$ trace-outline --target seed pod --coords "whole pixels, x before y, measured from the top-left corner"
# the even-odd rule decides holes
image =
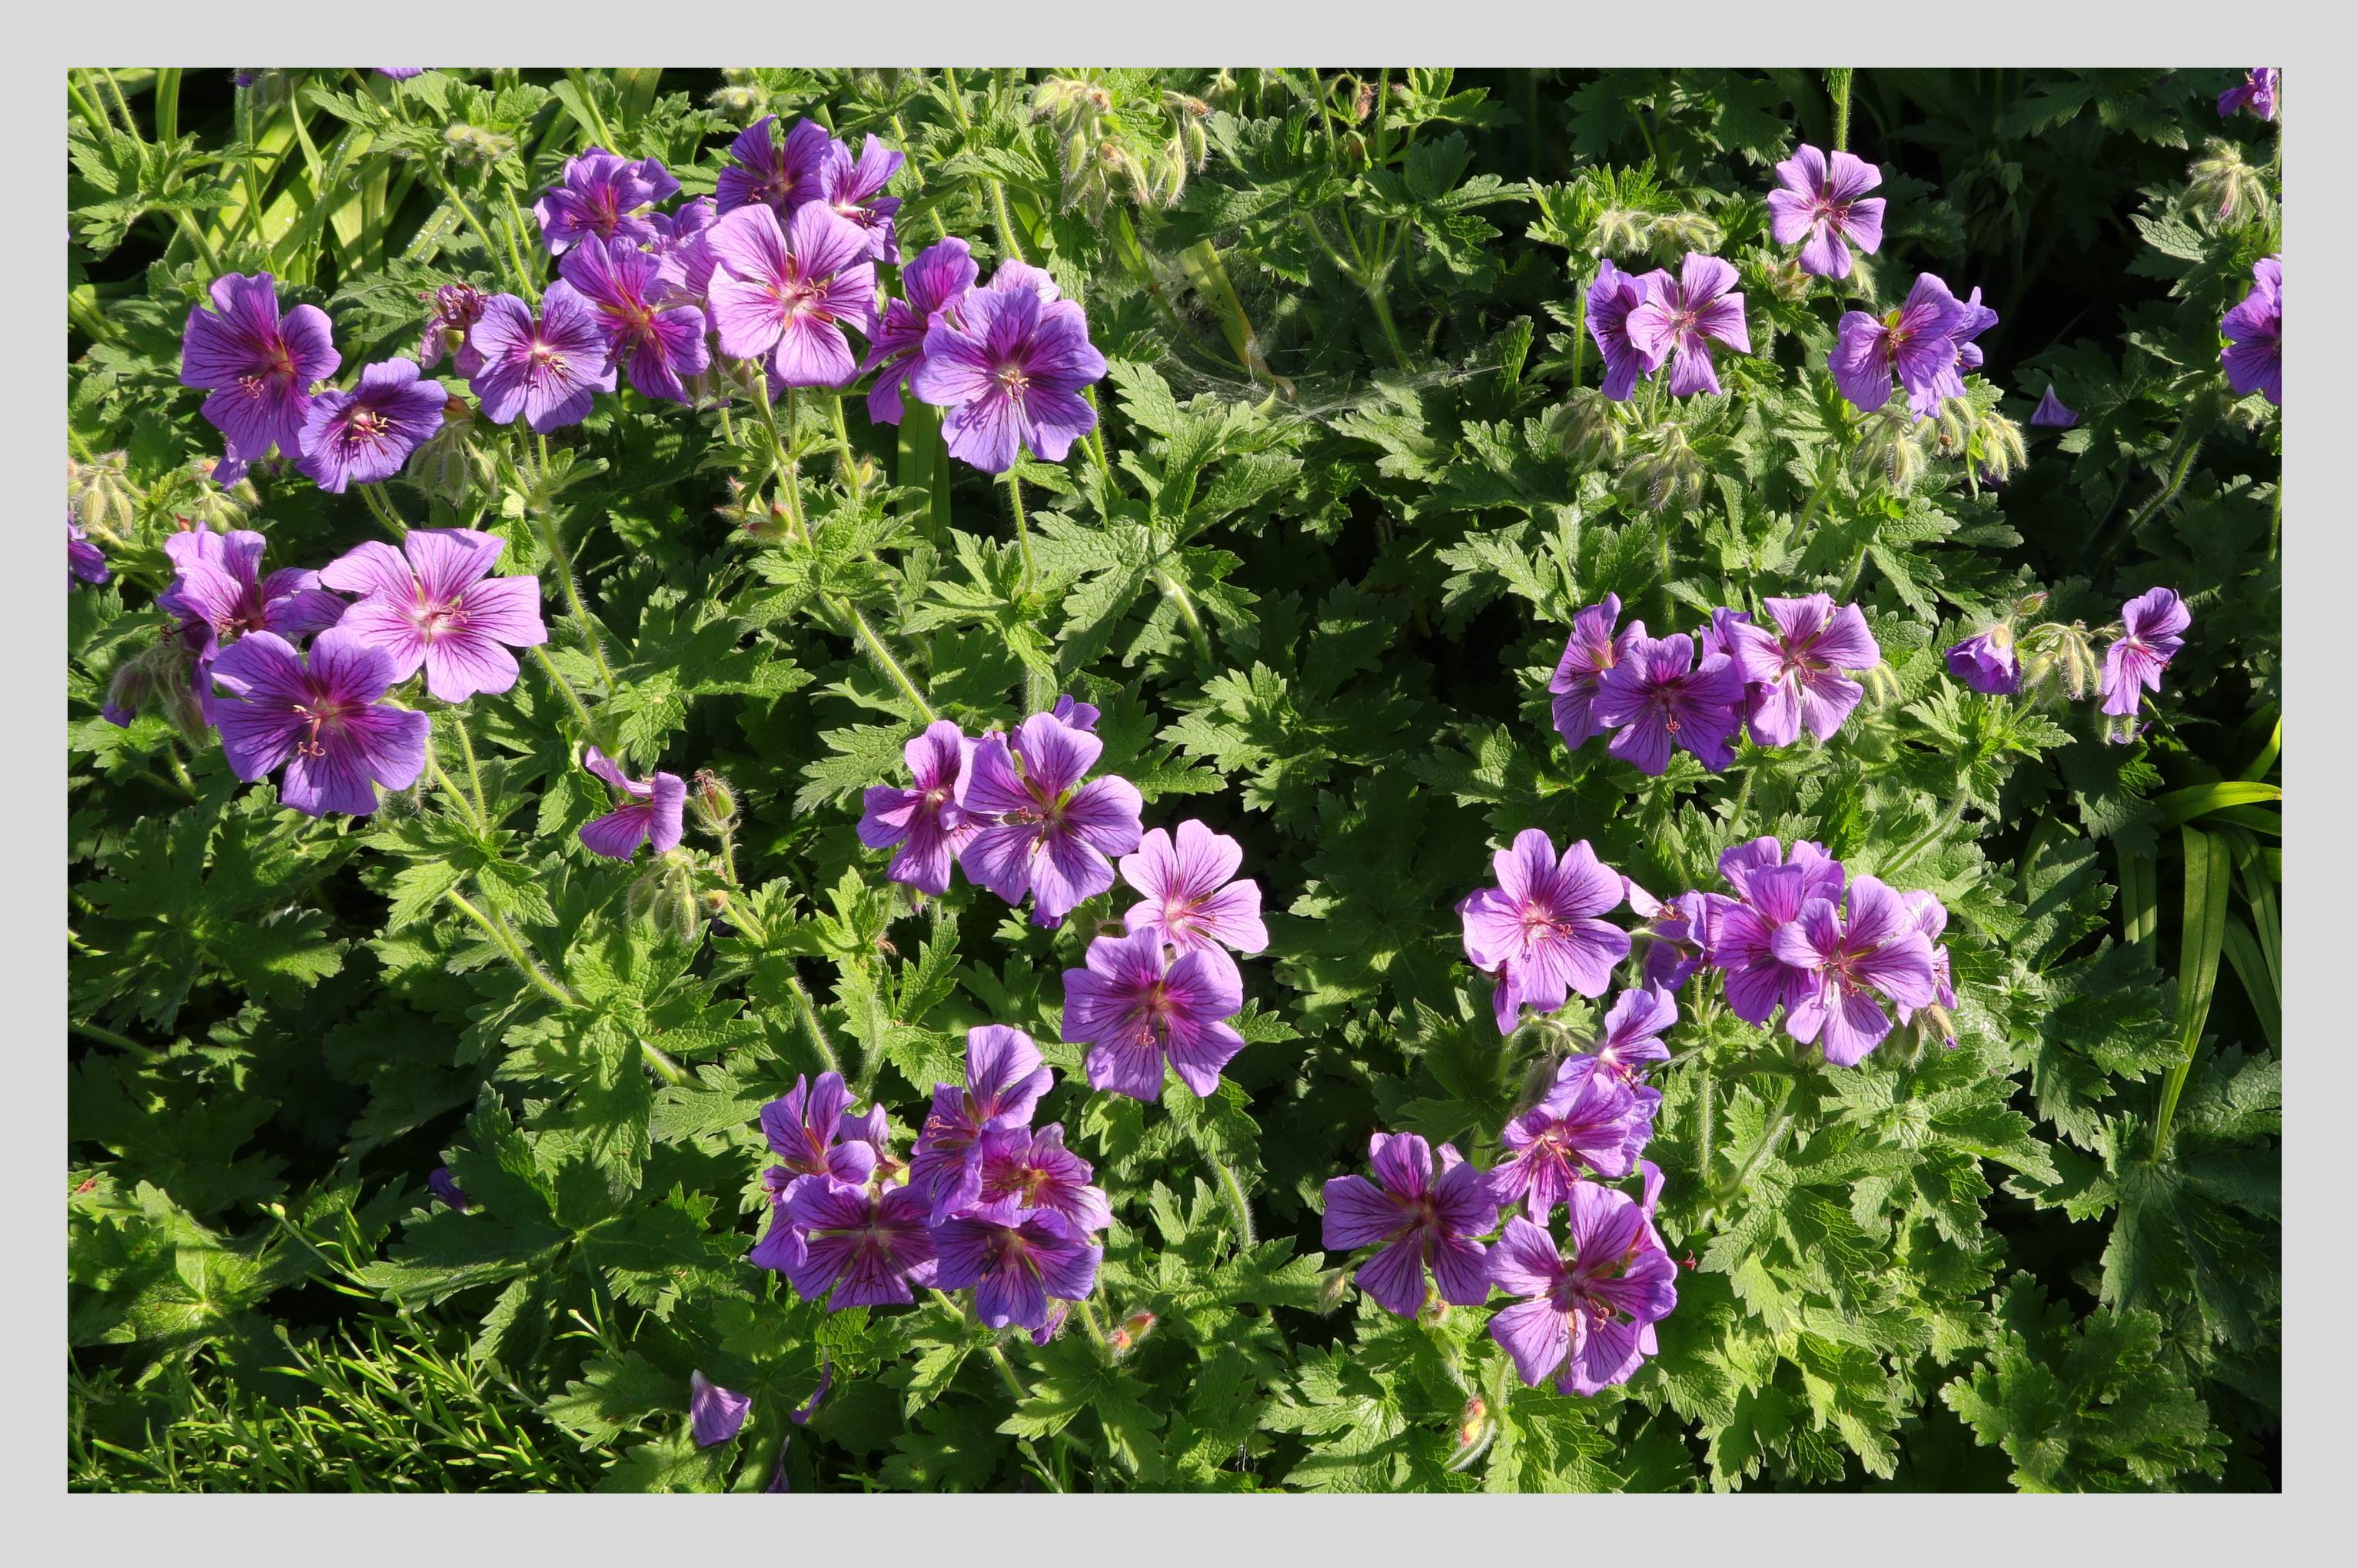
[[[702,826],[717,835],[731,831],[736,821],[737,808],[736,795],[725,779],[709,769],[699,769],[693,777],[688,800]]]

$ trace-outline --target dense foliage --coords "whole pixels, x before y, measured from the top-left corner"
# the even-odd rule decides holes
[[[2263,393],[2222,349],[2280,325],[2280,102],[2238,69],[2174,72],[616,72],[77,70],[70,75],[70,1479],[77,1488],[1196,1489],[2271,1488],[2279,1405],[2279,385]],[[1744,895],[1742,845],[1838,860],[1817,950],[1772,946],[1837,1004],[1745,1004],[1739,970],[1641,898]],[[1190,821],[1233,840],[1261,906],[1173,960],[1140,929],[1127,854]],[[1794,242],[1768,199],[1802,146],[1865,159],[1883,209],[1844,244]],[[1762,716],[1781,602],[1853,606],[1842,700]],[[393,659],[410,565],[462,528],[500,542],[433,615],[496,628],[471,654]],[[1431,1181],[1438,1289],[1385,1272],[1337,1216]],[[221,371],[192,313],[230,311],[217,279],[260,274],[288,358]],[[2101,671],[2128,602],[2165,585],[2190,617],[2155,693]],[[1946,919],[1880,950],[1895,1022],[1844,967],[1883,885]],[[848,371],[894,323],[862,316],[877,286],[916,323],[898,424]],[[1083,1217],[952,1200],[968,1142]],[[1571,1301],[1565,1379],[1518,1365],[1511,1296]],[[999,1127],[1063,1128],[1011,1156],[985,1127],[1012,1047],[1019,1029],[1050,1074]],[[810,1261],[842,1229],[906,1252],[857,1305]],[[973,810],[930,873],[881,815]],[[1535,916],[1512,860],[1537,836],[1569,889]],[[1617,666],[1562,734],[1571,644]],[[970,254],[944,325],[917,262]],[[1121,1054],[1135,1017],[1156,1019],[1179,1071]],[[1658,1050],[1631,1022],[1685,955]],[[992,1273],[1026,1246],[1047,1262],[1044,1299]],[[1055,871],[1028,851],[1020,791],[1039,787]],[[232,407],[275,374],[296,418]],[[1910,380],[1915,306],[1944,345]]]

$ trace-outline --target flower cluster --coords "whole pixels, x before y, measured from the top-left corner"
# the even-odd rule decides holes
[[[1376,1133],[1369,1144],[1373,1178],[1340,1175],[1324,1184],[1323,1245],[1330,1251],[1377,1250],[1355,1271],[1358,1283],[1385,1311],[1415,1316],[1433,1300],[1463,1308],[1485,1305],[1495,1289],[1522,1299],[1493,1315],[1488,1329],[1530,1387],[1554,1378],[1558,1391],[1588,1395],[1626,1380],[1657,1347],[1653,1325],[1674,1309],[1674,1268],[1651,1219],[1663,1182],[1659,1170],[1642,1158],[1661,1096],[1641,1074],[1670,1053],[1660,1037],[1677,1021],[1676,1004],[1667,991],[1652,985],[1622,993],[1606,1016],[1602,1039],[1561,1061],[1541,1098],[1501,1130],[1504,1159],[1485,1173],[1444,1142],[1436,1151],[1417,1134]],[[1559,1205],[1566,1211],[1567,1255],[1554,1239],[1553,1217]],[[1641,1199],[1604,1184],[1640,1175]]]
[[[1574,751],[1598,735],[1612,734],[1607,751],[1652,776],[1663,773],[1674,750],[1684,750],[1714,772],[1732,762],[1734,738],[1747,725],[1753,745],[1774,747],[1792,743],[1803,729],[1821,743],[1834,736],[1860,701],[1864,689],[1846,672],[1869,670],[1880,662],[1880,651],[1857,606],[1835,606],[1828,595],[1761,600],[1768,624],[1756,624],[1746,611],[1718,608],[1701,632],[1652,638],[1641,620],[1620,626],[1620,602],[1615,594],[1578,612],[1551,683],[1555,727]]]
[[[2027,691],[2080,700],[2092,686],[2101,695],[2106,741],[2124,744],[2139,733],[2144,693],[2158,693],[2161,676],[2182,646],[2191,616],[2176,591],[2160,585],[2124,604],[2097,672],[2089,637],[2084,626],[2048,622],[2017,632],[2016,622],[2042,607],[2043,595],[2023,600],[2011,615],[1945,650],[1949,672],[1975,691],[1988,695],[2016,695]]]
[[[1632,277],[1604,260],[1587,295],[1587,325],[1605,363],[1604,395],[1619,402],[1629,398],[1638,380],[1651,376],[1666,362],[1670,367],[1669,392],[1677,397],[1721,392],[1709,346],[1715,340],[1739,353],[1751,352],[1742,292],[1733,289],[1738,277],[1732,265],[1721,259],[1688,252],[1676,278],[1663,269]]]
[[[831,1309],[909,1304],[915,1288],[973,1289],[975,1313],[987,1326],[1028,1329],[1044,1341],[1062,1317],[1053,1302],[1080,1302],[1092,1293],[1103,1250],[1092,1238],[1111,1225],[1111,1206],[1087,1162],[1065,1149],[1060,1123],[1033,1129],[1032,1115],[1053,1079],[1028,1035],[995,1024],[968,1031],[964,1086],[936,1084],[929,1114],[905,1166],[891,1156],[889,1132],[880,1106],[851,1117],[844,1079],[831,1071],[763,1107],[760,1125],[778,1163],[763,1174],[771,1217],[749,1260],[786,1276],[799,1294]]]

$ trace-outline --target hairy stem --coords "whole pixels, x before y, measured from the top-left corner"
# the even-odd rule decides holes
[[[1022,562],[1021,592],[1028,596],[1033,588],[1035,572],[1026,515],[1018,480],[1011,467],[1005,477],[1015,524],[1015,530]]]

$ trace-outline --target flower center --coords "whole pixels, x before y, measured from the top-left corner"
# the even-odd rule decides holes
[[[317,758],[324,757],[328,751],[318,738],[322,726],[338,723],[343,715],[342,704],[332,702],[321,702],[311,704],[293,703],[293,712],[307,724],[306,736],[295,747],[298,755]]]
[[[560,374],[565,370],[567,362],[566,356],[561,349],[544,341],[535,340],[528,354],[529,362],[534,371],[550,374]]]
[[[1001,365],[994,378],[999,387],[1009,396],[1019,399],[1027,392],[1030,381],[1023,366],[1012,362]]]
[[[353,412],[346,422],[344,438],[348,445],[372,443],[385,432],[391,423],[384,415],[373,409],[362,408]]]

